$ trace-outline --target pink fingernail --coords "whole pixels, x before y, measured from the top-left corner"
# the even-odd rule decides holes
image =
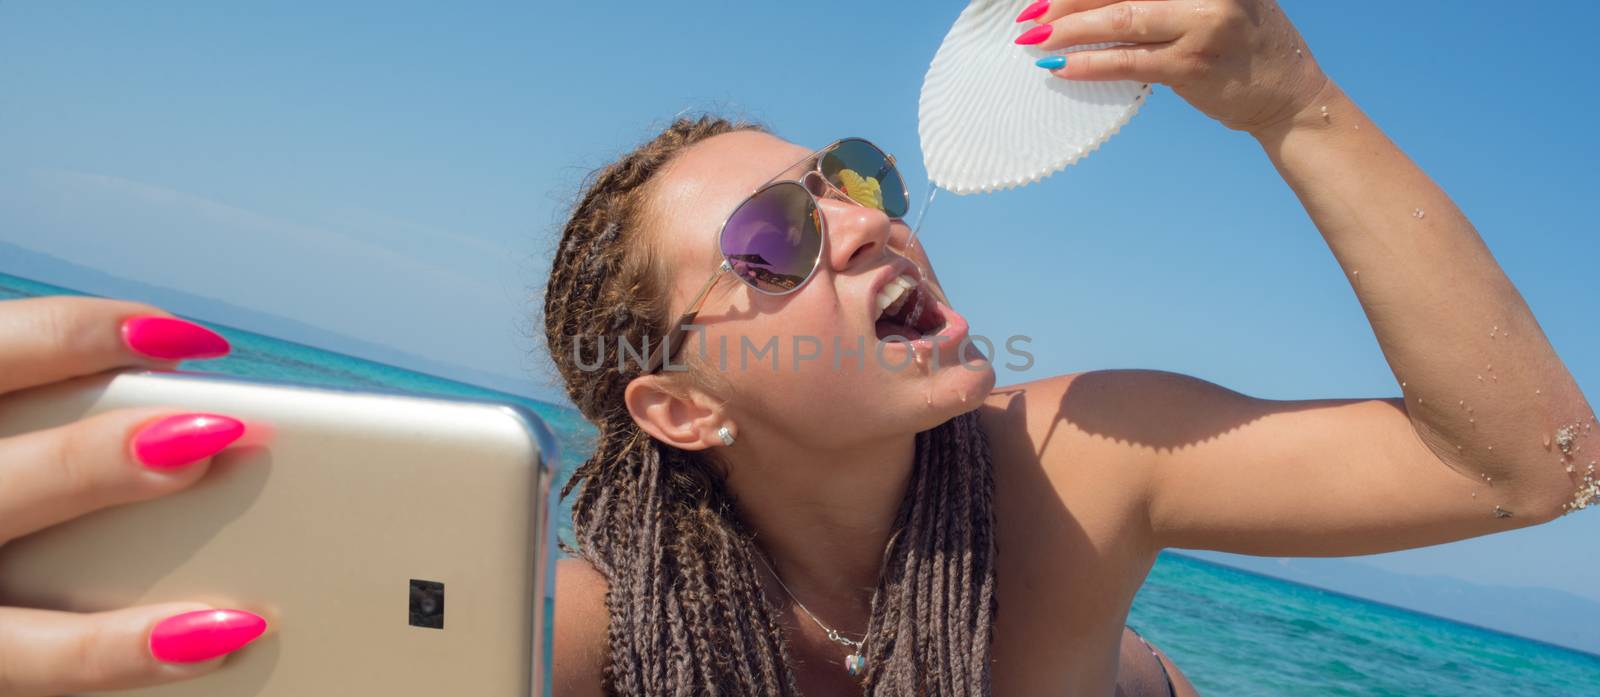
[[[242,422],[226,416],[200,413],[188,413],[163,418],[140,429],[132,440],[133,452],[138,461],[150,468],[160,470],[180,468],[220,452],[243,435],[245,428]]]
[[[150,653],[158,660],[169,663],[191,663],[209,660],[238,650],[258,637],[265,631],[267,624],[264,618],[247,611],[222,609],[194,611],[173,616],[163,620],[152,630],[149,642]]]
[[[1048,24],[1039,24],[1041,25],[1022,33],[1021,37],[1016,37],[1016,43],[1020,43],[1025,46],[1045,42],[1046,38],[1050,38],[1050,31],[1056,29]]]
[[[227,340],[218,334],[197,324],[176,318],[157,316],[136,316],[124,321],[121,328],[125,344],[136,353],[152,358],[170,360],[214,358],[225,355],[232,349]]]
[[[1016,39],[1015,43],[1021,45],[1030,45],[1042,43],[1050,36],[1053,30],[1053,26],[1048,24],[1043,24],[1034,27],[1025,32]]]
[[[1019,23],[1035,19],[1043,15],[1049,9],[1049,0],[1035,0],[1037,1],[1027,6],[1017,17],[1015,21]]]

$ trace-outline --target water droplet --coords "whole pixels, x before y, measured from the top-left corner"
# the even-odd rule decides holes
[[[1413,213],[1413,217],[1419,219],[1423,219],[1426,214],[1424,210],[1420,208],[1416,208]]]
[[[1557,430],[1554,441],[1559,449],[1564,453],[1570,454],[1576,435],[1576,430],[1574,425],[1564,425]]]

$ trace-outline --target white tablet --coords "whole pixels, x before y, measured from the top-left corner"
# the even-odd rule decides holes
[[[221,671],[187,682],[115,694],[147,697],[369,695],[380,697],[547,694],[551,618],[544,602],[552,587],[553,562],[548,503],[556,455],[553,437],[535,415],[515,405],[321,388],[178,372],[126,371],[79,379],[0,397],[0,437],[63,424],[93,413],[121,407],[163,405],[186,411],[218,412],[247,422],[246,437],[216,458],[210,471],[194,488],[156,500],[110,508],[0,546],[0,604],[91,612],[150,602],[188,600],[247,610],[268,618],[273,632],[230,657]]]

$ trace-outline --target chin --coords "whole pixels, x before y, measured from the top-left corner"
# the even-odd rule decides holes
[[[997,377],[993,364],[975,349],[970,349],[965,361],[959,364],[942,366],[933,374],[917,375],[916,379],[909,381],[907,398],[916,406],[910,411],[921,415],[916,426],[917,431],[930,429],[954,417],[974,410],[981,406],[993,390]]]

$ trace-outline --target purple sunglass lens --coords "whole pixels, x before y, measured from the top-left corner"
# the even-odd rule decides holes
[[[722,231],[719,247],[738,277],[758,290],[774,294],[790,293],[807,279],[814,269],[821,247],[820,219],[814,200],[804,187],[794,182],[785,182],[770,186],[751,197],[730,217]]]

